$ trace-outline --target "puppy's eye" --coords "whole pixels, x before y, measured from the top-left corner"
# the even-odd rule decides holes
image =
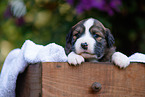
[[[102,39],[102,37],[101,36],[97,34],[93,34],[93,36],[97,41],[101,41]]]
[[[97,38],[100,37],[98,34],[94,34],[93,37]]]
[[[94,37],[96,38],[100,37],[98,34],[97,35],[95,31],[92,31],[93,38]]]
[[[80,31],[74,31],[73,34],[73,36],[79,37],[80,33]]]

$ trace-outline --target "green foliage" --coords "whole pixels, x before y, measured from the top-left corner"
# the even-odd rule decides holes
[[[54,42],[60,45],[65,46],[65,38],[71,27],[79,21],[86,18],[93,17],[97,19],[102,22],[105,26],[111,30],[116,40],[116,45],[118,49],[116,49],[128,55],[131,55],[132,53],[139,52],[145,53],[145,18],[144,20],[145,14],[145,4],[143,0],[130,0],[126,1],[124,0],[120,12],[116,12],[113,16],[109,16],[106,12],[102,12],[96,9],[92,9],[81,14],[77,14],[73,6],[69,5],[66,1],[60,0],[25,0],[25,4],[27,9],[27,12],[24,18],[25,23],[22,25],[16,25],[16,23],[17,17],[5,18],[3,14],[8,5],[8,2],[3,0],[0,4],[0,64],[2,64],[5,58],[10,51],[15,48],[20,48],[24,42],[25,40],[29,39],[35,42],[36,43],[45,45]]]

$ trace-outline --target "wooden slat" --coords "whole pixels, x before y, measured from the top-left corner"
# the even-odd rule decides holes
[[[120,69],[116,66],[112,65],[109,63],[83,63],[82,65],[78,66],[69,66],[68,63],[42,63],[42,97],[145,97],[145,66],[144,64],[134,63],[125,69]],[[91,85],[95,82],[99,82],[102,86],[102,88],[100,92],[96,93],[92,92],[91,87]]]
[[[17,81],[16,90],[16,97],[41,97],[42,93],[41,95],[42,91],[41,92],[42,88],[42,64],[40,63],[37,64],[29,65],[24,72],[25,73],[19,74]]]

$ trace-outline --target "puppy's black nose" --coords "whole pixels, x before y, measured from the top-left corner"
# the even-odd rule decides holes
[[[81,47],[85,50],[89,49],[88,48],[88,44],[85,42],[86,43],[81,43]]]

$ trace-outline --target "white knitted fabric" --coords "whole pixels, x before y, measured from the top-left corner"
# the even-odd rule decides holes
[[[67,61],[67,57],[65,53],[64,48],[54,43],[49,44],[45,46],[39,45],[36,44],[29,40],[26,40],[21,49],[15,49],[10,52],[7,57],[3,65],[3,66],[0,77],[0,97],[15,97],[15,94],[16,82],[18,74],[23,72],[29,63],[46,62],[65,62]]]

